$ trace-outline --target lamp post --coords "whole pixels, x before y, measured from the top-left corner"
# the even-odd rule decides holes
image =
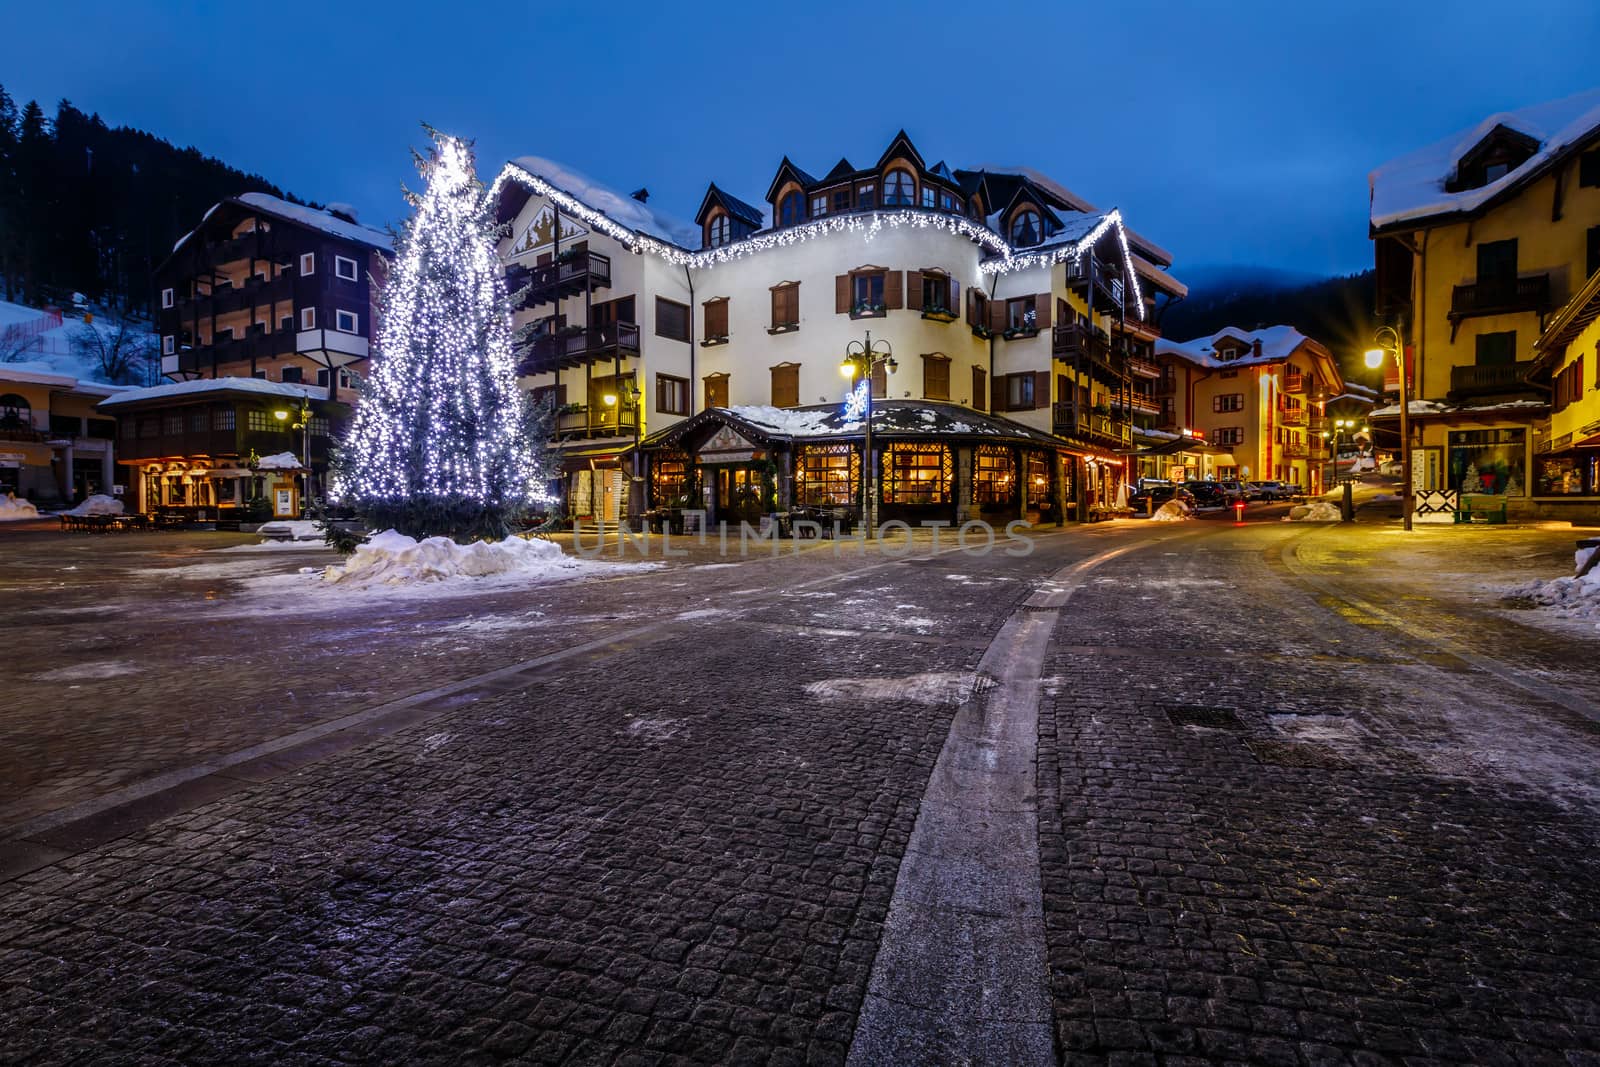
[[[1393,354],[1396,360],[1399,382],[1400,428],[1402,458],[1402,494],[1403,528],[1408,531],[1413,529],[1412,453],[1409,432],[1409,386],[1404,343],[1395,327],[1384,325],[1377,330],[1375,336],[1376,347],[1367,351],[1365,357],[1367,366],[1373,368],[1381,366],[1386,355]]]
[[[880,366],[886,367],[886,373],[892,373],[898,367],[892,356],[892,348],[886,340],[874,342],[868,330],[865,342],[851,341],[847,346],[845,357],[840,366],[841,374],[855,382],[859,379],[866,380],[866,400],[864,408],[864,426],[862,494],[862,520],[869,538],[873,536],[875,528],[876,470],[872,450],[872,417],[873,413],[871,375]]]
[[[303,513],[310,496],[309,435],[309,423],[311,416],[311,409],[307,399],[301,398],[299,409],[295,412],[296,420],[290,424],[290,429],[302,431],[301,466],[301,508]],[[281,422],[287,421],[291,414],[288,410],[278,409],[272,414]]]

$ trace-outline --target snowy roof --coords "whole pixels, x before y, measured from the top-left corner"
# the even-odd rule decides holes
[[[1132,256],[1133,266],[1140,276],[1152,281],[1159,288],[1180,298],[1188,296],[1188,287],[1183,283],[1144,257],[1135,252]]]
[[[873,433],[888,436],[918,436],[983,437],[1021,439],[1057,448],[1063,444],[1056,438],[1007,419],[978,412],[958,405],[939,402],[883,399],[873,402]],[[843,403],[792,408],[755,405],[710,408],[653,436],[646,444],[672,443],[713,419],[745,428],[764,438],[789,440],[806,438],[821,439],[848,437],[862,433],[863,419],[846,419]]]
[[[620,194],[572,169],[543,157],[529,155],[515,158],[509,164],[547,183],[611,219],[615,223],[685,249],[696,247],[700,244],[699,230],[692,225],[654,210],[636,199]]]
[[[392,252],[394,240],[387,232],[335,217],[328,211],[291,203],[283,199],[259,192],[249,192],[220,202],[208,209],[202,218],[202,224],[224,205],[231,202],[258,212],[293,222],[342,238]],[[175,254],[197,231],[198,227],[182,236],[174,245],[172,250]]]
[[[1033,168],[990,164],[981,164],[972,169],[993,174],[1009,175],[1024,178],[1057,198],[1077,211],[1092,214],[1098,210],[1094,205],[1049,176]]]
[[[1174,355],[1203,367],[1214,368],[1264,364],[1285,360],[1310,339],[1291,326],[1279,325],[1252,330],[1245,330],[1233,327],[1224,328],[1209,336],[1183,342],[1162,338],[1155,343],[1156,355]],[[1217,344],[1227,337],[1236,340],[1245,351],[1235,359],[1223,360],[1216,357]],[[1253,345],[1258,339],[1261,343],[1261,356],[1253,355]]]
[[[1393,224],[1435,216],[1471,212],[1538,173],[1558,154],[1600,129],[1600,88],[1558,100],[1491,115],[1472,127],[1383,164],[1369,174],[1371,226],[1380,230]],[[1455,178],[1462,160],[1500,125],[1537,141],[1539,146],[1531,157],[1502,177],[1479,188],[1447,193],[1445,184]]]
[[[366,244],[388,251],[393,251],[393,241],[391,235],[382,230],[337,218],[328,211],[291,203],[264,193],[250,192],[236,198],[241,204],[346,239]]]
[[[123,391],[98,405],[102,408],[118,405],[230,392],[252,393],[267,396],[292,398],[323,399],[327,394],[326,386],[297,383],[272,382],[260,378],[221,377],[185,381]]]
[[[1407,407],[1410,416],[1458,415],[1483,415],[1501,412],[1527,414],[1549,409],[1549,401],[1540,399],[1520,399],[1497,401],[1479,404],[1469,403],[1456,404],[1440,401],[1422,399],[1409,401]],[[1371,410],[1367,415],[1371,418],[1397,418],[1400,413],[1400,404],[1395,403]]]
[[[14,363],[0,363],[0,382],[6,381],[29,384],[45,385],[55,389],[95,395],[108,396],[126,391],[132,387],[97,382],[62,373],[51,364],[40,362],[18,362]]]

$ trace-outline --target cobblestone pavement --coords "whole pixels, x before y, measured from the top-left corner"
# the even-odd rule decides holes
[[[951,719],[991,638],[1049,574],[1113,547],[1138,546],[1090,571],[1063,610],[1045,661],[1039,721],[1039,855],[1057,1056],[1068,1062],[1582,1062],[1600,1046],[1599,735],[1582,707],[1596,693],[1594,635],[1503,609],[1474,586],[1466,543],[1431,532],[1405,547],[1405,568],[1383,567],[1390,531],[1215,522],[1164,529],[1124,522],[1044,537],[1032,557],[948,555],[899,561],[821,549],[729,566],[701,552],[661,570],[472,599],[385,602],[368,617],[266,609],[242,596],[235,571],[142,575],[157,566],[204,566],[190,541],[94,543],[76,560],[92,580],[64,582],[57,547],[0,548],[0,594],[45,601],[36,625],[8,627],[18,646],[48,656],[3,726],[5,824],[454,678],[482,682],[424,703],[403,728],[247,775],[0,886],[0,1062],[276,1062],[842,1063],[849,1051],[901,863]],[[1510,530],[1469,536],[1480,570],[1549,575],[1570,565],[1571,531]],[[89,655],[138,668],[94,678],[36,677]],[[189,674],[198,629],[213,664]],[[280,662],[285,640],[306,652],[291,670]]]

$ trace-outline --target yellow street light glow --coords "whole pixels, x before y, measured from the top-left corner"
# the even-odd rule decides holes
[[[276,419],[283,421],[287,419],[290,413],[282,409],[273,411],[273,413]]]
[[[843,377],[852,378],[855,376],[855,364],[853,360],[847,359],[839,365],[840,372]]]
[[[1384,358],[1387,354],[1387,350],[1380,348],[1375,348],[1365,351],[1365,359],[1366,365],[1370,368],[1376,368],[1382,365]]]
[[[614,394],[605,394],[603,397],[604,404],[608,406],[614,406],[617,402],[617,396]]]

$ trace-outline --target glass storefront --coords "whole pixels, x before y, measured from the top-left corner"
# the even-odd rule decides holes
[[[1049,500],[1049,470],[1046,456],[1039,453],[1031,453],[1026,456],[1026,504],[1029,509],[1038,509],[1045,506]]]
[[[1015,452],[1011,449],[998,446],[985,445],[978,448],[974,457],[973,503],[981,508],[991,508],[1007,506],[1012,503],[1016,474]]]
[[[1537,478],[1535,493],[1539,496],[1575,496],[1600,495],[1600,455],[1579,455],[1536,460]]]
[[[951,450],[944,445],[909,443],[891,445],[883,457],[883,504],[921,505],[949,503],[952,474]]]
[[[688,457],[685,453],[664,451],[651,458],[650,464],[652,504],[657,507],[686,506],[692,502],[683,500],[690,490]]]
[[[1449,486],[1463,494],[1525,496],[1527,489],[1525,430],[1521,428],[1449,432],[1448,440]]]
[[[859,502],[860,466],[860,453],[857,447],[847,444],[806,445],[799,450],[796,465],[795,497],[798,503],[805,506],[846,506]]]

